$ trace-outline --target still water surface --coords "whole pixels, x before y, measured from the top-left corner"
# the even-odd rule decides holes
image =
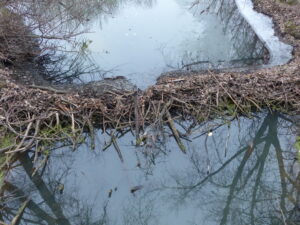
[[[182,153],[171,135],[169,128],[147,130],[152,135],[144,146],[134,147],[134,138],[129,132],[117,140],[125,162],[121,162],[113,146],[109,147],[104,153],[102,150],[110,140],[108,135],[98,133],[95,150],[90,150],[89,141],[72,152],[66,148],[52,151],[46,169],[33,177],[28,176],[40,162],[33,165],[29,157],[35,157],[31,154],[25,154],[19,159],[20,166],[11,171],[9,181],[6,186],[6,192],[10,198],[1,216],[5,218],[11,210],[18,209],[25,196],[30,197],[31,201],[22,220],[22,224],[83,224],[92,225],[97,224],[160,225],[177,224],[183,225],[220,224],[236,225],[249,224],[292,225],[300,223],[300,170],[294,147],[297,126],[283,115],[263,113],[252,119],[241,118],[215,128],[221,122],[216,120],[191,128],[191,133],[184,142],[188,150],[186,155]],[[188,126],[188,122],[179,122],[183,126]]]
[[[217,0],[206,1],[184,0],[157,0],[155,1],[121,1],[115,9],[103,17],[91,18],[92,24],[88,26],[91,33],[84,35],[84,39],[89,45],[90,54],[97,65],[106,72],[105,76],[116,76],[121,75],[127,77],[140,88],[144,88],[150,84],[154,84],[156,79],[161,73],[174,70],[197,70],[239,67],[262,64],[266,58],[267,50],[249,25],[240,14],[234,0],[221,1]],[[90,80],[86,76],[84,80]]]
[[[133,134],[124,131],[123,136],[117,139],[124,163],[122,163],[114,145],[106,148],[112,137],[98,130],[94,151],[89,138],[74,151],[66,147],[54,150],[45,145],[45,152],[33,163],[35,155],[29,152],[21,155],[4,186],[5,203],[0,203],[0,219],[9,223],[27,197],[30,201],[21,220],[21,224],[51,224],[67,225],[71,224],[100,225],[166,225],[170,224],[191,225],[214,224],[239,225],[245,224],[262,225],[292,225],[300,223],[300,169],[296,159],[297,151],[294,146],[298,131],[298,125],[285,116],[277,113],[262,113],[251,119],[242,118],[219,125],[225,121],[216,120],[192,126],[189,121],[178,121],[177,128],[183,133],[189,131],[183,140],[188,154],[183,154],[176,143],[169,128],[152,125],[145,129],[148,137],[146,143],[141,147],[134,146],[135,139]],[[110,71],[107,76],[124,75],[141,88],[155,82],[156,77],[164,72],[174,70],[199,70],[211,68],[222,68],[237,67],[262,64],[267,50],[248,24],[240,15],[233,0],[222,1],[216,0],[209,1],[205,4],[194,4],[192,0],[124,1],[110,7],[105,16],[89,18],[93,32],[84,36],[85,40],[92,40],[88,48],[94,60],[102,70]],[[32,172],[49,156],[48,164],[32,177]]]

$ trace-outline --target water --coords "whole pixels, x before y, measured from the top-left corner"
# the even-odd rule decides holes
[[[206,224],[210,225],[219,224],[237,225],[246,224],[268,224],[273,225],[286,224],[291,225],[300,223],[300,200],[299,165],[295,158],[297,154],[294,147],[298,126],[285,116],[279,114],[261,113],[252,119],[240,118],[219,126],[221,121],[216,120],[202,124],[192,128],[192,133],[184,143],[189,148],[186,155],[181,152],[166,126],[163,130],[148,129],[149,134],[159,133],[151,137],[145,146],[137,147],[133,146],[134,137],[129,133],[117,140],[123,155],[124,163],[121,163],[113,146],[109,147],[104,153],[102,150],[111,137],[98,132],[95,150],[91,150],[88,141],[73,152],[65,148],[52,151],[46,168],[32,178],[28,176],[39,163],[32,165],[31,160],[32,154],[24,154],[16,164],[21,164],[11,171],[5,192],[8,197],[6,208],[2,208],[0,215],[4,218],[11,218],[10,212],[18,209],[27,195],[32,199],[22,219],[20,224],[85,224],[89,225],[100,224],[126,224],[130,225],[175,224],[187,225]],[[181,122],[181,126],[188,126],[189,122]],[[139,189],[132,194],[132,189]]]
[[[221,1],[217,0],[205,1],[183,0],[159,0],[155,1],[122,1],[109,15],[105,15],[105,19],[97,17],[91,20],[89,27],[91,33],[84,35],[84,39],[89,46],[90,55],[98,66],[105,71],[105,76],[125,76],[140,88],[144,88],[155,83],[156,78],[162,73],[174,70],[193,70],[216,69],[235,67],[241,67],[261,64],[266,61],[267,51],[263,44],[247,22],[240,14],[234,0]],[[91,80],[88,76],[83,77],[85,81]]]
[[[274,34],[273,24],[271,19],[254,11],[251,0],[113,0],[90,0],[85,4],[84,0],[63,1],[19,1],[11,2],[11,8],[16,14],[27,15],[24,20],[33,33],[42,36],[39,40],[40,48],[43,56],[35,60],[44,67],[40,68],[48,80],[54,83],[81,81],[85,82],[102,79],[103,77],[124,76],[139,87],[143,89],[155,83],[156,79],[163,73],[171,71],[207,71],[207,69],[230,69],[234,71],[251,67],[252,69],[282,65],[288,62],[292,57],[291,53],[292,47],[281,42]],[[36,79],[36,83],[43,83],[43,79]],[[34,67],[30,73],[38,72]]]
[[[253,3],[249,0],[235,0],[238,7],[239,11],[251,26],[260,39],[264,44],[268,50],[270,55],[269,56],[270,58],[268,64],[263,67],[270,67],[279,65],[283,65],[287,63],[292,59],[292,55],[293,47],[282,42],[279,39],[275,34],[273,22],[271,18],[261,13],[257,13],[254,9]]]
[[[248,224],[292,225],[300,223],[299,209],[300,205],[300,169],[294,144],[298,135],[299,127],[295,122],[296,118],[276,113],[272,114],[264,112],[257,115],[251,119],[244,118],[224,121],[218,119],[196,125],[186,121],[178,121],[177,128],[183,133],[190,130],[183,142],[187,149],[187,155],[181,152],[169,128],[152,125],[146,128],[148,137],[143,146],[136,147],[134,135],[128,131],[124,131],[117,140],[124,162],[122,163],[113,145],[102,151],[112,138],[101,130],[97,132],[95,150],[91,148],[92,144],[89,138],[74,151],[67,146],[53,150],[54,148],[67,143],[57,143],[57,146],[42,146],[46,149],[42,155],[35,155],[31,152],[21,154],[10,171],[4,187],[0,204],[0,219],[9,224],[25,199],[31,199],[19,224],[41,224],[132,225],[173,224],[188,225],[209,224],[235,225]],[[242,18],[233,1],[209,1],[207,5],[199,4],[191,6],[192,1],[166,0],[149,1],[110,1],[97,13],[98,8],[92,9],[93,4],[85,7],[84,15],[89,22],[84,24],[94,32],[84,35],[90,56],[108,76],[124,75],[134,83],[143,88],[155,82],[156,77],[163,72],[180,69],[189,71],[216,68],[255,66],[262,64],[267,50],[249,24]],[[276,58],[272,52],[270,61],[284,62]],[[48,163],[43,167],[43,161],[49,157]],[[39,168],[35,176],[30,175]],[[82,77],[88,81],[92,77]],[[273,50],[267,45],[268,51]],[[50,8],[48,13],[53,14]]]

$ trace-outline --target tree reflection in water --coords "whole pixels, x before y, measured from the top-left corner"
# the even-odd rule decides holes
[[[291,142],[291,140],[285,140],[279,141],[279,133],[287,123],[277,114],[268,114],[260,124],[261,125],[249,134],[252,140],[251,146],[241,147],[228,160],[215,164],[213,172],[207,175],[205,173],[205,165],[200,161],[191,160],[193,167],[191,171],[187,176],[193,179],[187,179],[178,175],[175,180],[177,185],[171,188],[173,197],[175,196],[181,202],[186,199],[193,200],[197,199],[201,205],[205,205],[204,210],[209,211],[207,216],[218,224],[297,224],[300,218],[299,211],[299,190],[300,192],[299,179],[300,175],[299,170],[295,173],[291,174],[287,171],[298,163],[291,155],[293,153],[286,148],[286,144]],[[194,152],[191,159],[205,157],[202,152]],[[222,149],[223,141],[218,144],[218,149]],[[218,160],[214,159],[211,161],[215,162]],[[213,151],[212,147],[209,151]]]
[[[38,65],[42,65],[39,72],[43,73],[45,79],[54,83],[69,82],[76,80],[80,82],[82,76],[87,74],[101,80],[105,74],[112,72],[101,69],[90,56],[89,47],[90,42],[79,35],[90,32],[90,28],[96,19],[100,24],[108,18],[117,13],[124,4],[129,2],[138,6],[145,7],[152,7],[156,0],[90,0],[86,1],[82,0],[62,0],[58,1],[46,0],[41,1],[31,0],[15,0],[9,1],[1,2],[0,7],[8,9],[15,14],[19,15],[22,20],[26,22],[27,28],[38,45],[39,49],[35,49],[34,56],[39,55],[34,60]],[[19,29],[20,24],[14,24],[13,21],[10,25],[15,29]],[[31,54],[34,52],[26,52],[29,50],[21,49],[27,54]],[[12,37],[5,37],[6,34],[1,34],[7,39]],[[20,34],[20,39],[25,38]]]
[[[268,52],[263,43],[259,38],[245,19],[241,15],[234,0],[228,0],[224,1],[216,0],[210,0],[206,1],[202,0],[192,1],[183,1],[177,0],[178,4],[183,5],[199,20],[205,20],[203,16],[211,15],[219,17],[219,22],[222,23],[224,36],[229,37],[232,44],[231,48],[226,50],[229,60],[227,61],[212,58],[210,59],[202,52],[191,48],[182,52],[181,61],[182,62],[181,69],[194,70],[201,70],[209,68],[220,69],[231,67],[241,67],[247,65],[259,65],[267,62]],[[185,46],[193,46],[197,49],[196,45],[208,44],[206,43],[201,43],[203,34],[200,32],[198,37],[189,38],[185,42]],[[211,33],[214,28],[212,27],[206,27],[207,33]],[[221,45],[225,43],[214,43],[217,45]],[[172,65],[172,61],[168,64]]]
[[[1,219],[8,223],[26,199],[31,199],[20,224],[169,224],[177,222],[181,224],[287,224],[291,225],[299,223],[300,185],[299,163],[295,160],[296,151],[293,147],[298,126],[292,124],[291,119],[277,113],[267,113],[251,120],[243,118],[238,121],[233,121],[215,129],[212,136],[204,135],[197,137],[202,131],[213,129],[212,124],[219,124],[218,121],[212,121],[192,128],[191,134],[185,144],[189,147],[188,154],[184,155],[177,149],[168,129],[164,128],[166,137],[165,146],[159,149],[154,145],[135,148],[129,144],[134,139],[129,133],[119,140],[125,163],[120,163],[114,151],[109,151],[101,154],[89,151],[83,146],[74,152],[65,149],[52,152],[48,163],[45,169],[41,169],[32,177],[34,154],[25,152],[20,157],[5,184],[3,192],[5,200],[1,207]],[[129,191],[134,184],[144,184],[143,188],[132,195]],[[96,150],[106,143],[101,135]],[[136,156],[139,158],[140,168],[135,168]],[[145,152],[151,153],[156,152],[151,158],[145,156]],[[57,190],[64,183],[64,189]]]
[[[114,61],[108,66],[103,63],[108,56],[97,57],[89,47],[93,44],[82,34],[91,30],[96,20],[101,25],[119,14],[125,6],[132,5],[139,7],[154,8],[157,2],[153,0],[117,0],[107,1],[93,0],[85,1],[81,0],[61,1],[53,1],[18,0],[8,1],[7,6],[22,17],[27,23],[29,30],[36,34],[37,40],[41,49],[40,56],[37,60],[44,66],[46,77],[50,81],[58,83],[65,81],[81,80],[89,74],[94,79],[100,79],[107,75],[124,75],[137,72],[135,71],[116,71],[121,64],[128,64],[127,60],[120,62]],[[260,65],[267,62],[267,50],[249,25],[239,13],[234,0],[210,0],[206,1],[184,0],[176,0],[176,4],[185,13],[194,15],[192,20],[199,21],[195,24],[191,24],[191,33],[185,34],[190,30],[183,30],[176,33],[181,36],[175,46],[170,39],[167,43],[159,39],[153,48],[161,48],[163,58],[167,62],[161,64],[159,70],[152,76],[157,76],[162,72],[172,69],[201,70],[206,69],[218,69],[256,65]],[[155,23],[155,29],[162,30],[161,35],[162,38],[165,28]],[[140,55],[149,54],[150,49],[145,48]],[[118,29],[123,30],[122,25],[107,29]],[[122,47],[129,57],[130,49]],[[116,45],[121,40],[108,40]],[[95,51],[102,51],[107,47],[103,46]],[[93,41],[108,42],[99,38]],[[151,42],[142,42],[146,45],[152,46]],[[152,72],[148,71],[138,71],[142,74]],[[151,56],[146,64],[151,64]],[[159,59],[160,54],[152,56]],[[105,36],[105,32],[98,35]],[[128,24],[129,28],[134,24]],[[117,60],[117,56],[111,60]],[[163,15],[160,19],[164,20]],[[148,36],[143,38],[147,40]]]

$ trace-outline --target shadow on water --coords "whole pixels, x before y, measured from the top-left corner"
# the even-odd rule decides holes
[[[177,127],[182,133],[187,129],[189,134],[185,138],[184,144],[187,148],[187,154],[182,154],[170,131],[166,126],[157,131],[153,128],[147,129],[149,139],[142,146],[136,147],[133,142],[134,137],[130,132],[117,139],[124,163],[120,160],[113,145],[106,148],[109,139],[108,135],[98,132],[95,149],[92,151],[88,140],[74,151],[65,148],[45,152],[42,156],[30,152],[21,154],[9,174],[2,191],[0,218],[9,223],[24,201],[29,200],[27,207],[19,224],[131,224],[189,224],[228,224],[232,225],[249,224],[285,224],[292,225],[300,223],[300,170],[294,145],[298,131],[294,119],[281,114],[262,113],[251,119],[242,118],[224,123],[217,120],[211,121],[197,126],[178,121]],[[40,166],[48,156],[50,158],[44,166]]]

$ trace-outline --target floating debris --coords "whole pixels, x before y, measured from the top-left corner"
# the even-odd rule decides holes
[[[64,184],[60,183],[57,187],[57,191],[58,190],[60,194],[63,194],[64,188]]]
[[[111,198],[113,190],[111,188],[108,192],[108,198]]]
[[[143,185],[137,185],[139,186],[135,186],[130,189],[130,192],[133,194],[137,191],[142,189],[143,187]]]

